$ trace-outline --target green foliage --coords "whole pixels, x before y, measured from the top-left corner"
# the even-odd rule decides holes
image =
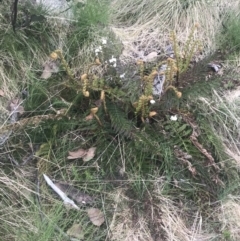
[[[53,48],[53,38],[55,34],[54,28],[49,21],[48,22],[45,17],[42,21],[38,22],[33,22],[30,26],[21,27],[21,23],[17,23],[16,34],[13,31],[11,27],[7,28],[6,27],[7,31],[1,31],[1,51],[7,51],[9,55],[14,57],[16,54],[16,60],[32,61],[34,53],[39,52],[44,52],[49,49]],[[29,9],[29,5],[23,5],[19,4],[18,15],[19,22],[24,19],[28,16],[29,19],[32,15],[36,13],[40,16],[46,16],[48,11],[40,5],[36,8]],[[1,15],[2,21],[5,23],[0,25],[3,30],[10,21],[10,16],[6,14],[7,15]],[[28,13],[24,12],[26,7],[30,12]],[[25,35],[28,36],[27,40]],[[11,42],[11,44],[8,43]]]
[[[108,86],[106,82],[101,79],[97,79],[92,80],[90,74],[81,78],[84,88],[74,79],[72,79],[73,83],[62,88],[70,89],[74,89],[77,83],[79,92],[75,97],[71,99],[66,118],[58,122],[53,126],[56,131],[48,132],[47,138],[51,140],[55,140],[56,149],[52,148],[56,159],[61,159],[60,163],[64,164],[64,155],[60,155],[56,152],[62,144],[60,136],[70,131],[68,125],[62,124],[70,119],[74,124],[75,128],[80,131],[85,141],[80,145],[85,147],[96,146],[103,162],[101,164],[103,168],[101,175],[102,179],[108,175],[115,176],[119,164],[113,160],[126,160],[125,165],[141,175],[145,175],[156,171],[154,167],[158,167],[159,174],[166,176],[168,181],[171,182],[175,179],[197,180],[200,181],[203,177],[208,186],[207,192],[212,192],[213,197],[219,191],[213,186],[211,180],[215,170],[207,171],[205,164],[206,158],[196,147],[190,138],[192,131],[192,127],[181,119],[175,122],[171,121],[165,109],[160,116],[155,117],[156,122],[138,124],[143,120],[134,115],[134,111],[131,103],[120,87]],[[34,106],[36,110],[46,102],[54,106],[57,112],[62,107],[61,102],[64,102],[61,97],[62,91],[57,93],[55,88],[50,87],[55,83],[50,81],[40,84],[34,84],[31,92],[32,98],[27,99],[26,104],[30,108]],[[217,160],[220,160],[221,155],[219,143],[214,133],[210,132],[208,126],[200,125],[203,131],[200,139],[200,143],[204,143],[204,147],[215,151]],[[199,200],[204,190],[198,192],[199,186],[191,187],[185,183],[183,183],[180,190],[175,188],[167,187],[167,192],[174,192],[183,193],[194,199]],[[193,158],[189,161],[177,158],[175,152],[176,148],[185,153]],[[122,151],[115,147],[113,141],[116,137],[121,138],[117,141],[124,144],[124,158]],[[70,143],[66,144],[62,151],[68,151],[79,146],[79,141],[74,144]],[[97,174],[93,171],[87,173],[88,179],[95,179]],[[39,124],[44,134],[47,124],[49,127],[49,122],[43,122]],[[85,121],[85,117],[89,110],[92,115],[92,120]],[[47,94],[42,100],[41,96],[45,91]],[[74,170],[73,178],[78,178]],[[81,172],[81,176],[85,178],[86,174]],[[63,68],[69,68],[66,62]],[[41,84],[45,89],[41,93]],[[36,101],[35,105],[29,103],[32,101]],[[27,132],[30,135],[34,135],[34,133]],[[99,80],[102,84],[96,84]],[[178,104],[184,106],[184,102]],[[73,120],[76,116],[78,121]],[[91,94],[84,96],[88,92]],[[98,107],[95,106],[97,100]],[[140,129],[136,128],[140,125]],[[207,138],[208,142],[204,142]]]
[[[212,90],[215,89],[220,89],[221,85],[220,79],[217,78],[210,81],[205,81],[201,79],[198,82],[191,84],[187,87],[183,89],[183,101],[188,100],[190,104],[195,102],[194,100],[200,96],[203,97],[211,97],[212,95]],[[185,102],[182,104],[186,104]],[[193,108],[195,107],[193,106],[192,106]]]
[[[115,15],[119,15],[118,16],[116,20],[119,24],[123,24],[125,26],[130,26],[134,24],[138,21],[140,16],[141,16],[142,10],[139,9],[138,6],[142,5],[142,9],[143,8],[148,5],[146,4],[148,3],[143,3],[143,1],[141,0],[137,0],[133,2],[126,2],[126,6],[127,5],[131,8],[126,8],[126,11],[122,12],[121,16],[114,12],[111,14]],[[131,10],[131,11],[128,10],[132,9]]]
[[[233,12],[234,13],[230,13],[228,17],[223,24],[223,30],[222,34],[218,37],[220,42],[220,46],[224,49],[227,49],[232,52],[239,52],[240,50],[240,28],[239,30],[240,20],[239,15],[238,15]]]
[[[224,231],[223,229],[223,238],[227,241],[227,240],[231,241],[232,240],[231,237],[231,232],[230,231],[225,229]]]
[[[75,55],[78,50],[86,43],[90,44],[95,38],[94,34],[97,28],[103,28],[108,22],[108,1],[88,0],[84,6],[75,5],[72,9],[75,20],[71,25],[67,34],[67,43],[68,49],[70,56]]]
[[[226,153],[225,155],[224,147],[221,140],[219,138],[206,121],[205,117],[203,116],[200,113],[196,116],[198,116],[197,121],[198,119],[199,126],[202,132],[201,133],[200,139],[203,141],[204,141],[206,147],[208,147],[208,149],[212,150],[212,154],[214,154],[216,158],[220,161],[224,161],[227,157]]]
[[[107,105],[107,108],[111,122],[111,124],[115,131],[120,134],[124,134],[128,136],[131,136],[133,129],[133,123],[129,120],[128,119],[126,113],[118,107],[116,103],[111,103],[111,101],[108,101],[106,107]]]
[[[163,190],[163,195],[172,195],[173,199],[185,203],[197,203],[201,211],[206,212],[211,209],[209,203],[216,200],[219,195],[223,197],[233,192],[237,192],[238,184],[230,186],[234,180],[239,180],[237,171],[229,165],[218,173],[209,163],[208,158],[201,151],[192,140],[193,128],[182,116],[190,116],[194,119],[196,126],[200,131],[198,141],[214,158],[217,164],[225,160],[222,143],[213,130],[211,124],[196,100],[199,95],[210,95],[212,86],[218,86],[216,82],[200,82],[182,90],[183,98],[178,90],[173,85],[160,101],[156,100],[155,104],[150,105],[152,85],[153,70],[148,77],[144,92],[135,85],[140,85],[145,76],[139,77],[139,84],[129,83],[127,91],[122,88],[121,82],[116,75],[109,72],[97,75],[89,71],[83,79],[71,69],[69,64],[64,58],[65,54],[58,50],[58,59],[62,65],[61,71],[46,80],[39,80],[38,73],[28,73],[29,80],[27,86],[28,96],[24,101],[25,113],[20,120],[35,117],[39,120],[30,124],[21,125],[7,143],[7,148],[12,152],[14,157],[19,159],[23,158],[24,152],[19,150],[27,147],[29,142],[37,149],[36,155],[38,171],[48,173],[57,180],[66,180],[78,185],[82,190],[86,190],[96,196],[99,201],[96,205],[103,204],[113,209],[107,195],[117,187],[128,190],[125,195],[132,200],[138,200],[139,204],[137,210],[144,212],[144,204],[142,200],[148,195],[153,195],[154,186],[151,182],[152,178],[162,178],[166,184]],[[54,222],[58,224],[63,230],[67,230],[75,218],[81,223],[86,240],[94,240],[97,236],[101,240],[107,238],[105,226],[97,229],[90,225],[84,215],[85,209],[78,212],[66,211],[63,206],[53,205],[55,196],[43,189],[44,193],[47,197],[42,200],[43,210],[47,217],[53,217],[50,223],[37,220],[35,225],[39,231],[35,233],[24,233],[18,240],[29,240],[33,237],[40,240],[63,239],[62,233],[55,234]],[[107,22],[106,15],[107,5],[99,1],[89,0],[84,7],[75,5],[74,12],[77,22],[73,22],[67,32],[69,36],[67,44],[69,48],[67,58],[75,60],[78,56],[78,50],[86,43],[90,43],[93,39],[94,28]],[[55,48],[54,40],[55,33],[50,23],[38,23],[30,28],[18,31],[25,34],[29,33],[29,43],[19,43],[15,40],[9,48],[9,55],[16,53],[14,57],[18,61],[34,62],[32,51],[45,51],[44,55],[49,55]],[[195,48],[197,44],[191,34],[184,48],[186,58],[182,59],[178,49],[176,36],[173,35],[176,54],[176,64],[181,72],[186,71]],[[97,147],[96,156],[88,162],[84,162],[81,158],[71,161],[67,159],[68,152],[80,148],[85,148]],[[45,39],[47,47],[33,46],[45,26],[51,37]],[[217,176],[228,184],[225,190],[213,181]],[[170,117],[174,112],[178,117],[177,121],[172,121]],[[168,87],[173,84],[173,74],[170,74]],[[138,107],[134,109],[134,103],[139,97]],[[176,67],[172,60],[168,67]],[[183,153],[183,156],[177,156],[176,151]],[[90,67],[100,67],[96,62]],[[158,113],[149,117],[150,111]],[[13,36],[9,29],[8,36]],[[136,109],[143,112],[136,114]],[[7,51],[7,45],[2,48]],[[7,36],[3,37],[7,42]],[[52,118],[42,118],[48,116]]]

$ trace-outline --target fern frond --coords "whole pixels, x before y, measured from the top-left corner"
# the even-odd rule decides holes
[[[157,136],[152,133],[153,129],[151,127],[149,128],[145,128],[144,130],[140,131],[135,131],[134,134],[135,145],[136,149],[140,149],[139,148],[144,151],[149,151],[153,154],[161,155],[161,152],[159,143],[159,139],[161,139],[160,137],[158,140]]]
[[[115,131],[119,133],[119,134],[123,134],[127,136],[131,136],[132,132],[134,128],[132,121],[128,120],[127,117],[126,113],[115,103],[111,103],[110,101],[107,101],[106,104],[109,116],[111,121],[111,125]]]

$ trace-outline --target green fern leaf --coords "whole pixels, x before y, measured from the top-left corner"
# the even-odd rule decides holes
[[[108,101],[106,104],[108,112],[111,122],[111,126],[112,126],[114,130],[120,134],[125,134],[123,135],[131,136],[133,129],[133,125],[132,121],[128,120],[127,117],[126,113],[115,103],[112,103]]]

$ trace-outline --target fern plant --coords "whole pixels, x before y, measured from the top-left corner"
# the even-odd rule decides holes
[[[114,129],[117,133],[126,135],[127,136],[131,136],[134,129],[133,123],[130,119],[129,121],[127,115],[122,109],[120,109],[116,103],[112,103],[111,101],[107,101],[107,108],[110,120],[111,120],[111,124]]]
[[[179,76],[187,70],[191,61],[193,56],[200,47],[200,45],[199,41],[194,39],[194,34],[197,28],[199,28],[199,24],[195,24],[192,28],[189,35],[187,40],[181,52],[178,45],[178,41],[175,33],[173,32],[171,33],[170,40],[172,41],[175,58],[175,62],[177,70],[176,73],[176,86],[180,85],[179,84]]]

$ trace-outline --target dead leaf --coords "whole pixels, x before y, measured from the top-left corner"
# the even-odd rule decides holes
[[[5,94],[4,91],[0,89],[0,95],[2,98]]]
[[[79,239],[83,239],[84,237],[82,230],[82,226],[81,228],[80,224],[73,224],[72,227],[67,230],[67,234],[72,237]]]
[[[87,210],[88,216],[93,224],[96,226],[101,226],[104,222],[104,214],[101,212],[102,211],[96,208],[91,208]]]
[[[52,74],[51,69],[47,66],[45,66],[42,74],[40,77],[40,78],[45,79],[46,79],[50,78]]]
[[[11,112],[15,113],[19,113],[20,115],[24,113],[24,109],[21,105],[21,100],[17,98],[16,99],[12,99],[9,103],[7,109]]]
[[[69,151],[69,157],[68,155],[67,159],[71,160],[69,159],[74,159],[81,158],[87,154],[87,151],[83,149],[79,149],[76,151],[72,151],[74,152]]]
[[[97,113],[98,109],[98,107],[95,107],[90,109],[91,114],[93,114],[93,115]]]
[[[70,159],[74,159],[83,158],[83,161],[86,162],[92,160],[95,155],[96,147],[92,147],[86,150],[82,149],[78,149],[77,151],[72,151],[74,152],[69,151],[69,156],[66,158],[70,160]]]
[[[55,61],[48,61],[44,64],[43,68],[44,66],[44,69],[42,75],[41,74],[40,78],[47,79],[51,77],[52,73],[57,73],[59,70],[59,64]]]
[[[88,149],[87,154],[83,157],[83,161],[86,162],[90,161],[92,158],[93,160],[93,158],[95,155],[96,147],[92,147]]]
[[[85,117],[86,122],[87,121],[92,120],[94,116],[91,114],[89,114],[89,115]]]
[[[158,53],[156,52],[152,52],[150,53],[146,56],[144,56],[144,60],[148,62],[148,61],[152,61],[156,59],[158,55]]]

